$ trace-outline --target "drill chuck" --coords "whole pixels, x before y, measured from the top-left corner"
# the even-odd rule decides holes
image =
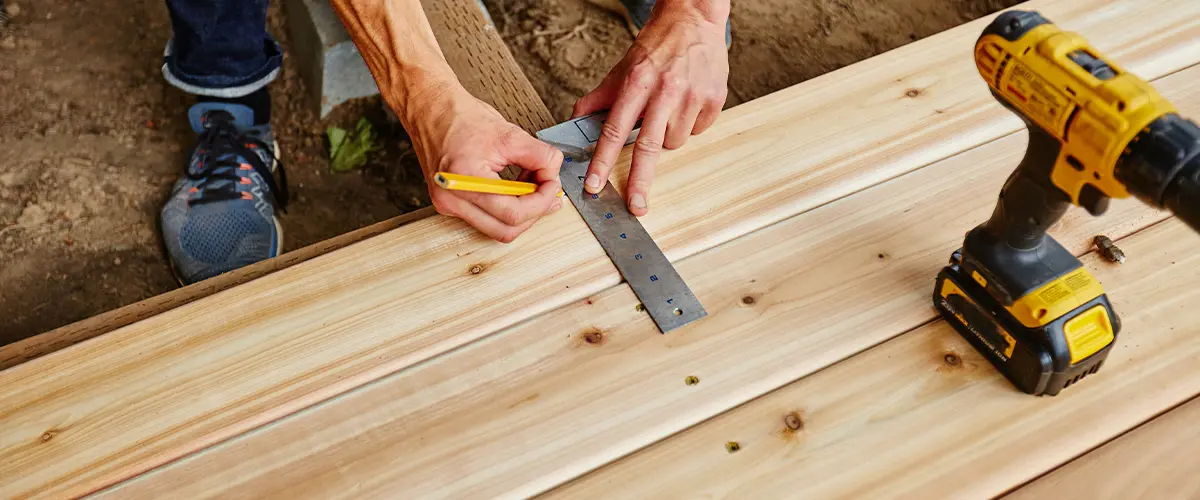
[[[1192,228],[1200,230],[1200,126],[1175,114],[1168,114],[1154,121],[1130,143],[1126,153],[1118,164],[1114,174],[1124,183],[1131,194],[1156,207],[1168,209]]]
[[[1181,220],[1194,229],[1200,232],[1200,155],[1195,155],[1188,164],[1185,173],[1177,177],[1172,186],[1168,188],[1164,200],[1165,206]]]

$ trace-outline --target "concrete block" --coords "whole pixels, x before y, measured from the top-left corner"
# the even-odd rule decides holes
[[[361,55],[327,0],[287,0],[287,13],[292,49],[291,56],[295,57],[301,73],[314,100],[318,104],[320,116],[324,117],[337,105],[351,99],[376,95],[379,91]]]
[[[338,105],[351,99],[371,96],[379,94],[377,86],[360,53],[331,6],[328,0],[287,0],[286,8],[292,48],[291,56],[296,58],[301,73],[314,100],[318,104],[320,117],[324,117]],[[488,22],[492,21],[481,0],[476,1]]]

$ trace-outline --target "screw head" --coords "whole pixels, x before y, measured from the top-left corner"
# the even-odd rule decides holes
[[[803,422],[798,413],[792,412],[785,416],[785,425],[790,429],[794,431],[799,430],[803,428]]]

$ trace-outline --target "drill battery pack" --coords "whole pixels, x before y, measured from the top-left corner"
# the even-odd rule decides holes
[[[1106,295],[1100,295],[1047,323],[1037,327],[1025,326],[981,284],[982,278],[965,276],[961,250],[954,254],[949,265],[938,274],[933,299],[935,307],[949,324],[1020,390],[1028,394],[1052,396],[1100,369],[1115,342],[1115,336],[1120,327],[1118,318],[1113,313]],[[1112,337],[1084,338],[1092,328],[1080,328],[1080,325],[1104,324],[1111,327]],[[1087,355],[1080,360],[1080,343],[1092,342],[1086,350]]]

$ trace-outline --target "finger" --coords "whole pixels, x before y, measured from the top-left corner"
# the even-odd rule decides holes
[[[514,228],[503,223],[470,202],[455,196],[448,196],[444,199],[439,200],[439,212],[454,217],[461,219],[487,236],[498,241],[511,242],[519,233],[515,232]]]
[[[490,238],[503,243],[509,243],[513,241],[531,227],[535,221],[531,221],[515,226],[506,224],[492,216],[483,209],[471,203],[464,201],[459,209],[460,217],[469,224]]]
[[[673,150],[682,147],[692,134],[699,115],[703,109],[704,102],[693,94],[684,100],[683,104],[679,108],[674,118],[668,123],[663,145],[666,149]]]
[[[562,200],[557,196],[562,187],[557,180],[542,182],[534,193],[517,197],[508,195],[503,195],[466,192],[458,193],[461,198],[471,203],[502,223],[509,226],[518,226],[534,221],[546,213],[553,206]]]
[[[635,142],[626,196],[630,212],[637,216],[645,215],[648,211],[648,201],[655,165],[660,154],[668,122],[679,106],[679,99],[675,93],[669,89],[664,89],[648,106],[637,141]]]
[[[726,91],[723,87],[718,95],[718,97],[710,100],[705,104],[697,119],[692,131],[692,135],[696,135],[701,133],[708,129],[715,121],[719,115],[724,105],[726,97]]]
[[[643,73],[631,73],[625,82],[620,97],[618,97],[601,129],[601,133],[585,180],[585,189],[592,194],[599,193],[607,180],[625,142],[646,105],[653,81]]]
[[[611,72],[605,78],[598,87],[591,92],[579,99],[575,104],[573,109],[572,118],[576,118],[587,115],[610,108],[617,96],[620,88],[621,79],[619,75],[623,74],[623,68],[619,66]]]
[[[505,160],[517,165],[526,171],[533,171],[539,182],[556,181],[563,161],[563,153],[556,148],[542,141],[535,138],[519,128],[513,127],[512,131],[507,134],[502,144],[500,153],[504,156]]]

